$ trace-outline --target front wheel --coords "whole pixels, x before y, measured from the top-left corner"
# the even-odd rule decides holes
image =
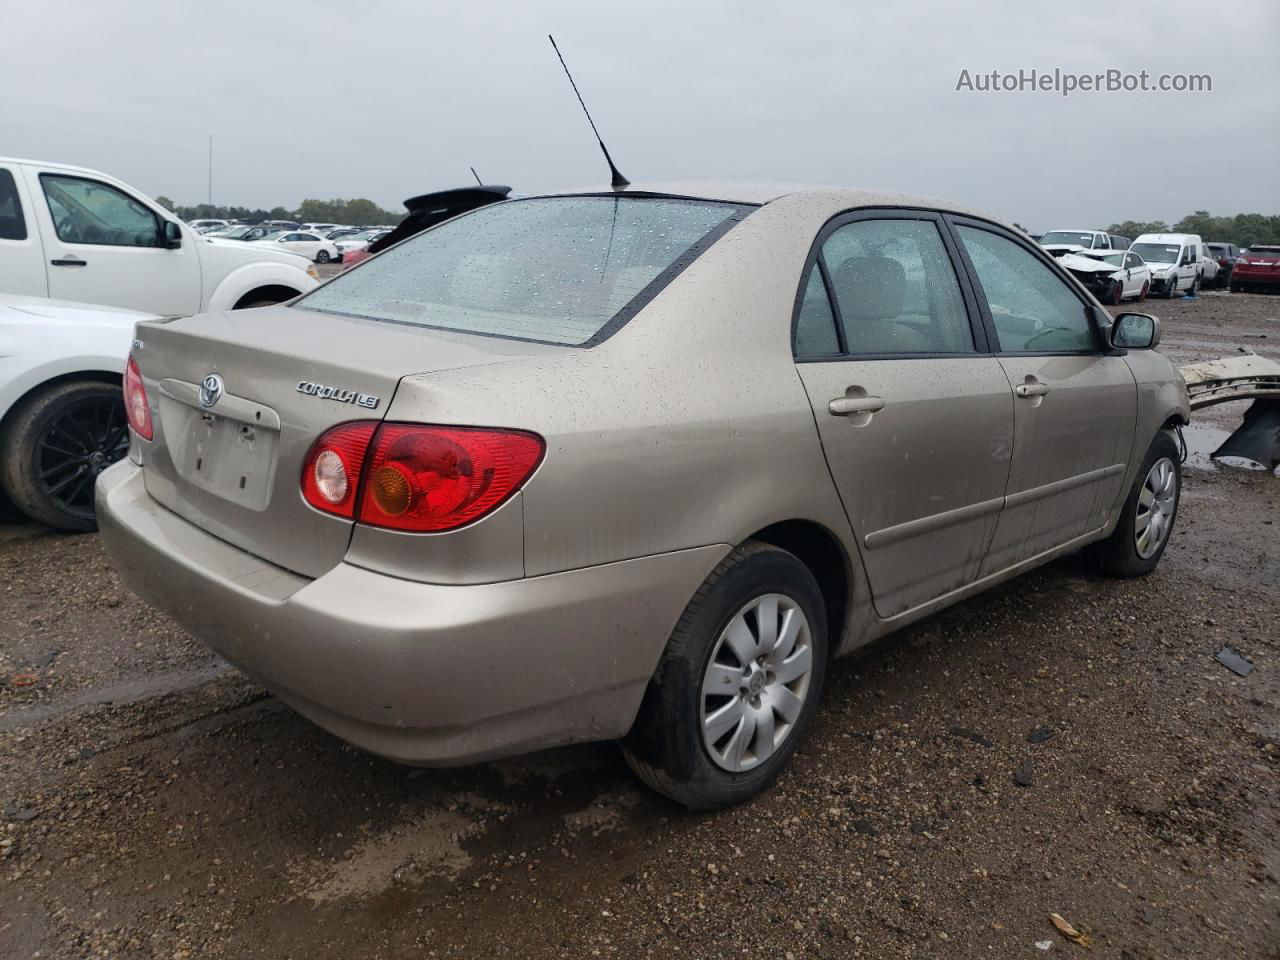
[[[1113,282],[1112,287],[1105,302],[1109,305],[1118,305],[1122,303],[1123,297],[1123,281],[1118,279]]]
[[[1200,282],[1198,274],[1193,280],[1191,286],[1187,292],[1187,297],[1196,297],[1198,293]]]
[[[742,802],[763,791],[780,773],[808,730],[822,689],[828,648],[826,614],[820,589],[810,570],[790,552],[751,540],[730,553],[705,580],[681,616],[646,691],[637,720],[622,747],[629,765],[650,787],[693,809],[715,809]]]
[[[1176,519],[1181,487],[1180,453],[1170,432],[1162,430],[1156,437],[1143,460],[1133,487],[1126,500],[1116,527],[1111,536],[1094,546],[1095,556],[1104,572],[1115,577],[1133,577],[1145,575],[1155,569],[1169,541]]]
[[[1137,298],[1139,302],[1145,301],[1148,296],[1150,288],[1150,281],[1144,281],[1140,292]]]

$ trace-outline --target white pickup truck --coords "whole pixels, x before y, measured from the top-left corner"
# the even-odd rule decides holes
[[[315,269],[302,257],[252,244],[206,238],[140,192],[107,175],[85,168],[0,157],[0,293],[40,297],[120,307],[162,315],[185,315],[278,303],[313,289],[319,281]]]

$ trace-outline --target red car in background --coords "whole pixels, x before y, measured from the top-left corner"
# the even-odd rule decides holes
[[[1280,245],[1253,244],[1244,250],[1234,265],[1230,277],[1230,291],[1237,292],[1247,289],[1280,288]]]

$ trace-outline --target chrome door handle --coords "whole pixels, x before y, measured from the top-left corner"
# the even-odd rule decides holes
[[[75,256],[58,259],[53,259],[50,261],[51,265],[60,266],[83,266],[88,265],[86,261]]]
[[[1019,384],[1015,388],[1015,395],[1019,398],[1025,399],[1046,396],[1049,392],[1049,387],[1045,384],[1036,382]]]
[[[830,414],[837,416],[849,416],[875,413],[883,409],[885,405],[885,401],[881,397],[868,396],[864,397],[841,397],[831,400],[828,407]]]

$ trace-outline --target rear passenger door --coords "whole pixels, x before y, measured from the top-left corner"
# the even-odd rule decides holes
[[[1011,232],[981,221],[950,218],[983,314],[987,335],[1014,390],[1014,447],[1005,505],[981,574],[995,573],[1099,529],[1118,500],[1134,439],[1137,387],[1123,356],[1107,348],[1093,308],[1041,253]]]
[[[977,577],[1001,509],[1012,453],[1013,397],[999,361],[990,356],[974,299],[957,280],[956,251],[939,214],[915,210],[878,210],[846,215],[829,223],[814,243],[798,295],[793,340],[798,372],[808,394],[827,461],[860,549],[877,613],[890,618],[973,582]]]
[[[47,277],[41,240],[37,226],[31,214],[31,208],[19,167],[0,165],[0,293],[43,297],[48,296]]]

